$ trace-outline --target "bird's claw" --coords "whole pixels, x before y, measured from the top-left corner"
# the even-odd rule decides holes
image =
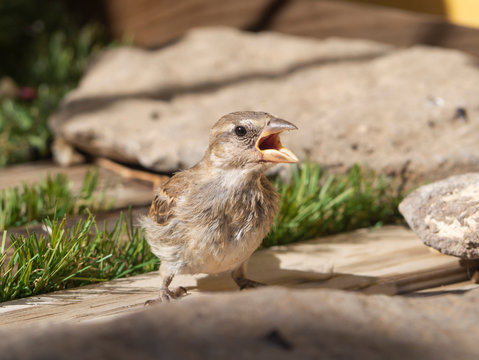
[[[171,291],[169,289],[169,294],[171,298],[175,299],[183,296],[187,294],[187,289],[181,286],[180,286]]]
[[[152,299],[145,301],[144,306],[151,306],[155,304],[163,302],[161,301],[163,300],[159,297],[160,298]]]
[[[150,306],[159,303],[165,303],[170,302],[170,300],[179,298],[187,294],[187,289],[181,286],[172,290],[168,289],[168,288],[160,290],[160,294],[158,298],[149,300],[146,301],[144,305],[146,306]]]
[[[266,284],[256,281],[248,279],[244,279],[240,282],[242,282],[240,286],[240,290],[249,289],[267,286]]]

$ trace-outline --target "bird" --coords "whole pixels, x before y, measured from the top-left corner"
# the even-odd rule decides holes
[[[159,298],[147,301],[145,305],[176,299],[188,293],[184,287],[170,288],[170,284],[176,274],[215,274],[230,271],[233,279],[240,289],[253,288],[266,285],[246,277],[246,262],[269,232],[279,208],[279,195],[274,186],[265,175],[265,171],[279,163],[295,163],[299,160],[293,152],[281,144],[280,133],[298,129],[294,124],[265,112],[253,111],[236,111],[223,116],[211,127],[208,147],[202,159],[192,167],[174,174],[169,180],[157,189],[148,214],[140,220],[150,249],[160,260],[159,272],[161,280]]]

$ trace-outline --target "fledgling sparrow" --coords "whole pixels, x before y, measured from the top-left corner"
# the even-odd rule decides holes
[[[195,274],[199,273],[214,274],[232,270],[232,277],[241,289],[264,285],[245,277],[245,262],[258,247],[270,229],[279,206],[279,194],[263,173],[276,163],[293,163],[299,160],[289,149],[282,146],[279,136],[282,131],[297,129],[295,125],[264,112],[243,111],[228,114],[219,119],[211,129],[208,148],[202,160],[190,169],[177,173],[158,189],[148,215],[141,220],[151,250],[161,261],[160,269],[161,285],[159,298],[146,302],[167,301],[187,293],[184,288],[169,289],[169,285],[176,274]]]

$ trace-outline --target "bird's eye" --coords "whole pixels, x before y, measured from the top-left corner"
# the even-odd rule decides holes
[[[246,135],[247,131],[245,128],[246,127],[240,126],[236,126],[234,130],[236,135],[240,137],[242,137]]]

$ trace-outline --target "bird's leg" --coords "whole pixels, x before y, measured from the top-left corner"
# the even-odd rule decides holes
[[[159,297],[156,299],[149,300],[145,302],[145,306],[151,305],[157,302],[168,302],[172,299],[178,298],[186,294],[187,290],[183,287],[177,287],[170,291],[169,286],[173,279],[174,275],[165,271],[164,265],[161,265],[159,270],[161,279],[161,284]]]
[[[266,286],[266,284],[262,283],[246,278],[245,274],[246,270],[246,266],[244,262],[241,265],[234,270],[233,270],[231,274],[233,279],[240,288],[240,290],[251,288],[254,288],[262,286]]]

